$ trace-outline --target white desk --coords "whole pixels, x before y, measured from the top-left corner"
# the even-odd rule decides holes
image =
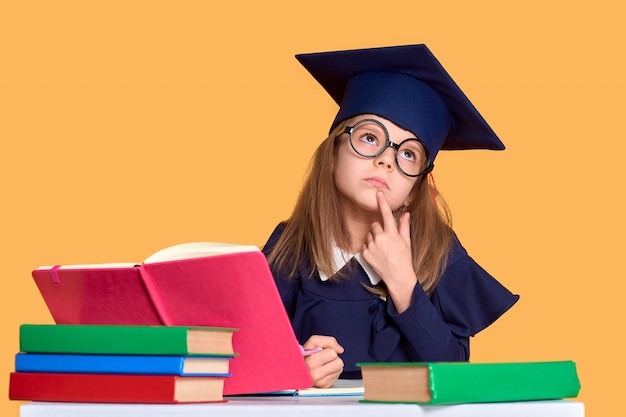
[[[357,402],[361,397],[311,397],[307,398],[285,397],[230,397],[227,403],[158,405],[154,404],[98,404],[74,403],[30,402],[20,406],[20,417],[194,417],[220,416],[325,417],[388,417],[392,416],[469,417],[584,417],[584,403],[564,400],[502,403],[448,405],[444,406],[420,406],[412,404],[369,404]]]

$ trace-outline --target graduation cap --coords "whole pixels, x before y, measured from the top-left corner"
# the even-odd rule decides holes
[[[411,45],[295,55],[297,59],[324,88],[340,107],[339,111],[331,127],[331,131],[342,121],[360,114],[374,114],[387,119],[399,126],[414,133],[427,147],[431,164],[439,150],[478,149],[503,150],[504,145],[448,73],[425,45]]]

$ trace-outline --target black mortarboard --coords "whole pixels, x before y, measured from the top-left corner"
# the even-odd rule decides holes
[[[501,150],[505,147],[490,127],[443,67],[426,46],[422,45],[412,45],[295,55],[298,60],[325,89],[341,107],[331,127],[331,131],[341,122],[356,115],[370,113],[383,117],[412,132],[422,140],[427,148],[432,162],[440,149],[486,149]]]

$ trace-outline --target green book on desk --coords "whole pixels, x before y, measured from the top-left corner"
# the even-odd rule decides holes
[[[87,325],[22,324],[20,328],[20,351],[30,353],[54,353],[156,355],[216,355],[234,356],[232,339],[235,328],[189,326]]]
[[[447,404],[560,399],[576,397],[581,387],[574,361],[551,361],[546,362],[474,363],[463,362],[405,363],[358,363],[362,371],[364,386],[364,395],[363,402],[390,402],[428,404]]]

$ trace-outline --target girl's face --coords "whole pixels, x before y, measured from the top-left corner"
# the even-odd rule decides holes
[[[383,191],[392,210],[396,210],[409,202],[409,194],[418,177],[408,177],[400,171],[396,163],[396,150],[391,147],[386,148],[381,154],[375,157],[364,157],[357,154],[350,144],[349,134],[346,133],[337,138],[339,142],[333,166],[333,173],[336,186],[342,196],[344,208],[367,212],[378,216],[379,211],[376,196],[378,190]],[[416,137],[409,131],[401,128],[385,118],[373,115],[360,115],[348,121],[351,126],[363,119],[374,119],[379,121],[387,128],[391,142],[398,144],[406,139]],[[425,163],[425,151],[420,147],[415,156],[419,161],[420,166]],[[356,136],[353,140],[359,140]]]

